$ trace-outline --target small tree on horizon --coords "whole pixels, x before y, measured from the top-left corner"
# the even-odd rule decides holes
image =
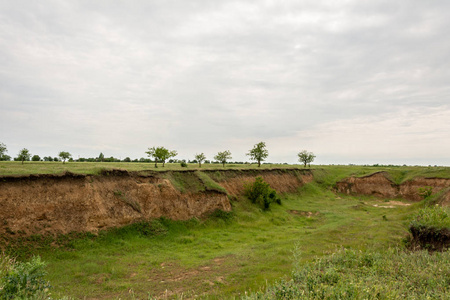
[[[0,161],[5,161],[10,160],[10,156],[5,154],[8,152],[6,145],[4,143],[0,143]]]
[[[228,150],[225,150],[227,151],[219,152],[215,157],[214,155],[214,159],[222,163],[223,167],[225,167],[225,163],[228,162],[226,161],[232,159],[231,154],[232,153]]]
[[[31,156],[31,154],[28,149],[24,148],[19,152],[17,159],[22,162],[23,165],[24,161],[29,161]]]
[[[31,159],[33,161],[40,161],[41,159],[39,155],[33,155]]]
[[[205,157],[204,153],[199,153],[201,154],[197,154],[196,153],[195,158],[199,164],[199,168],[201,168],[201,166],[202,162],[206,159],[206,155]]]
[[[268,151],[266,148],[265,142],[261,142],[259,143],[254,145],[253,149],[250,150],[246,155],[251,156],[249,157],[253,160],[256,160],[258,163],[258,167],[262,166],[261,165],[261,161],[264,161],[268,156]]]
[[[162,161],[163,165],[164,168],[165,164],[165,161],[170,158],[178,155],[177,151],[173,150],[171,151],[167,149],[164,147],[151,147],[153,148],[148,148],[148,151],[144,152],[147,153],[149,157],[153,157],[155,160],[155,168],[157,168],[157,162],[158,160]]]
[[[98,160],[102,162],[104,161],[104,154],[101,152],[98,157]]]
[[[63,163],[64,164],[67,159],[71,158],[71,154],[70,153],[65,151],[61,151],[59,154],[59,156]]]
[[[303,163],[305,168],[306,168],[307,163],[308,164],[310,168],[310,163],[314,161],[314,159],[316,156],[311,152],[305,151],[307,150],[303,150],[297,154],[299,159],[299,161]]]

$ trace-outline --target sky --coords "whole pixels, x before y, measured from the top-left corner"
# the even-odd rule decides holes
[[[124,1],[0,0],[0,143],[6,144],[9,156],[16,157],[20,149],[27,148],[32,154],[57,156],[60,151],[68,151],[75,157],[97,157],[101,151],[105,156],[142,158],[149,147],[161,146],[178,151],[178,159],[193,159],[196,153],[203,153],[211,160],[218,151],[230,150],[234,161],[248,161],[246,154],[258,142],[265,142],[269,153],[268,162],[297,163],[297,152],[308,150],[316,155],[315,164],[343,164],[450,165],[450,0],[328,1],[217,1],[147,0]]]

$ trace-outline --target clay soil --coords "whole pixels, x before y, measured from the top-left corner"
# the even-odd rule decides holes
[[[163,172],[141,173],[113,170],[97,176],[66,173],[61,175],[35,175],[0,178],[0,235],[14,237],[37,235],[50,235],[67,234],[73,232],[94,232],[113,227],[119,227],[140,221],[156,218],[165,217],[175,220],[185,220],[195,217],[201,218],[217,210],[231,211],[229,196],[239,195],[243,190],[244,183],[253,181],[256,175],[260,175],[275,189],[280,192],[294,191],[300,186],[312,180],[311,172],[304,172],[299,175],[297,171],[283,170],[260,170],[256,172],[228,171],[220,171],[223,180],[216,180],[227,192],[205,188],[179,191]],[[178,176],[193,175],[180,171]]]
[[[442,191],[444,192],[441,198],[441,204],[446,205],[450,205],[450,179],[440,178],[415,178],[400,184],[396,184],[389,179],[387,173],[383,172],[379,172],[363,177],[352,177],[344,179],[336,184],[336,191],[342,193],[358,195],[370,195],[377,196],[381,198],[390,199],[401,198],[413,201],[419,201],[424,198],[420,194],[420,188],[431,187],[433,195]]]

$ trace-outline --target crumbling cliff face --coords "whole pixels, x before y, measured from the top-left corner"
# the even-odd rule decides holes
[[[431,187],[433,193],[437,193],[442,190],[446,191],[450,186],[450,179],[440,178],[415,178],[412,180],[406,181],[400,184],[396,184],[389,179],[386,172],[379,172],[363,177],[350,177],[336,183],[336,191],[342,193],[351,194],[372,195],[384,198],[401,198],[414,201],[419,201],[424,198],[420,195],[420,188]],[[447,191],[442,196],[443,204],[447,203],[450,197],[450,193]]]
[[[18,177],[0,177],[0,235],[25,236],[36,234],[64,234],[72,232],[93,232],[112,227],[119,227],[139,221],[162,217],[180,220],[206,216],[216,210],[231,211],[231,206],[228,195],[237,195],[243,191],[243,184],[260,174],[276,190],[282,192],[293,191],[313,178],[308,171],[300,174],[295,170],[262,170],[255,172],[244,172],[236,170],[204,172],[226,190],[210,188],[193,172],[146,172],[136,173],[117,170],[96,176],[71,174],[55,175],[34,175]],[[177,177],[186,187],[180,190],[179,185],[174,181]]]

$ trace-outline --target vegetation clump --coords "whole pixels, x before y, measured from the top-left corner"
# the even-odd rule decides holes
[[[246,296],[242,299],[445,299],[450,291],[450,284],[448,276],[450,272],[450,252],[430,254],[426,251],[419,251],[411,253],[405,252],[398,249],[389,249],[381,252],[373,251],[341,250],[328,257],[320,258],[315,261],[297,267],[293,272],[291,281],[284,280],[270,287],[265,291]]]
[[[436,250],[442,251],[450,247],[450,210],[448,207],[432,206],[420,210],[414,217],[409,226],[409,231],[411,232],[412,236],[410,243],[413,248],[421,248],[435,251]]]
[[[419,195],[425,199],[429,198],[432,195],[433,189],[431,186],[425,186],[427,187],[422,187],[418,189],[418,191]]]
[[[264,181],[262,177],[258,176],[253,183],[244,185],[245,190],[244,195],[251,200],[252,204],[253,203],[259,204],[265,210],[267,210],[272,202],[276,202],[281,205],[281,200],[278,196],[275,190],[271,188],[269,184]]]
[[[0,299],[48,299],[50,286],[49,282],[44,279],[46,273],[44,269],[46,264],[41,260],[39,256],[35,256],[28,262],[18,262],[8,256],[1,254],[0,259]]]

